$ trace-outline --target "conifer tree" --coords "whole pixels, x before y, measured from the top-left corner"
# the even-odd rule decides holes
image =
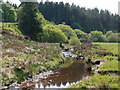
[[[37,2],[22,2],[21,6],[18,11],[18,18],[19,26],[22,32],[26,35],[30,37],[32,38],[30,39],[36,40],[37,36],[38,33],[42,32],[42,18],[40,13],[38,9],[38,5]]]

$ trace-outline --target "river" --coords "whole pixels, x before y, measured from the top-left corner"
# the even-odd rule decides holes
[[[15,84],[14,88],[60,88],[58,89],[62,88],[66,88],[70,85],[74,84],[78,82],[84,77],[90,75],[91,73],[85,70],[85,64],[82,60],[76,61],[78,60],[69,60],[71,61],[65,60],[67,61],[63,64],[61,68],[53,70],[53,71],[46,72],[39,75],[34,76],[33,79],[28,80],[22,83],[19,87],[16,85]]]

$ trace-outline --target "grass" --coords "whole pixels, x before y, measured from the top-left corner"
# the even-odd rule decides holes
[[[27,74],[31,74],[33,76],[40,73],[51,69],[55,67],[60,65],[60,61],[61,63],[63,57],[61,54],[61,50],[58,43],[40,43],[32,41],[26,40],[21,40],[17,38],[14,38],[10,36],[8,38],[8,35],[3,35],[2,42],[3,40],[2,51],[3,55],[2,56],[2,69],[5,69],[2,71],[3,75],[2,82],[4,85],[8,85],[16,81],[19,83],[20,83],[26,79],[24,78],[28,78],[30,76]],[[88,51],[89,48],[84,51],[83,53],[87,54],[87,58],[89,58],[88,56],[92,57],[92,60],[100,60],[104,59],[105,60],[103,65],[102,66],[99,70],[101,71],[112,70],[118,70],[118,60],[117,56],[113,56],[116,55],[118,55],[118,44],[116,43],[100,43],[96,42],[92,44],[96,44],[99,46],[95,46],[98,48],[93,48],[89,50]],[[102,75],[97,73],[92,76],[90,76],[88,80],[88,78],[85,78],[78,83],[71,86],[68,87],[70,88],[107,88],[105,87],[112,88],[118,88],[118,75],[114,74],[111,73]],[[20,35],[23,35],[16,25],[18,23],[4,23],[4,29],[8,29],[6,30],[11,31],[9,30],[13,31],[11,32],[13,36],[17,34],[14,33],[18,32],[16,33]],[[100,52],[110,52],[114,54],[112,57],[112,55],[101,56],[98,54],[95,53],[99,51]],[[76,51],[75,54],[77,53],[80,54],[79,51]],[[67,66],[71,65],[71,62],[67,65]]]
[[[80,81],[79,83],[75,84],[72,85],[67,88],[104,88],[102,89],[109,88],[120,88],[119,86],[120,84],[119,85],[118,80],[120,77],[116,76],[118,75],[112,74],[107,74],[103,75],[99,74],[93,74],[95,75],[86,78]]]
[[[118,60],[107,60],[103,63],[106,63],[102,65],[99,71],[111,71],[109,70],[114,71],[118,71],[119,70],[118,65]]]
[[[101,46],[97,46],[103,49],[105,49],[106,52],[112,52],[114,54],[118,54],[118,43],[103,43],[99,42],[95,42],[92,44],[97,44]]]
[[[18,28],[17,23],[3,23],[4,25],[4,29],[8,29],[13,30],[13,31],[19,33],[17,34],[23,35],[23,34]]]
[[[98,60],[104,60],[103,63],[105,63],[101,65],[99,69],[99,71],[117,71],[119,70],[118,66],[119,68],[118,62],[119,64],[118,57],[119,56],[115,56],[119,54],[118,51],[118,43],[107,43],[95,42],[91,44],[96,45],[96,47],[93,47],[89,50],[87,51],[90,51],[91,55],[88,54],[87,57],[88,58],[92,57],[91,59],[93,60],[91,61]],[[101,74],[95,73],[95,74],[86,78],[83,78],[79,83],[75,84],[72,85],[68,87],[68,89],[71,88],[69,89],[76,88],[101,88],[105,89],[106,88],[120,88],[120,83],[117,82],[120,82],[119,79],[120,78],[119,75],[111,73],[105,74]],[[109,52],[113,54],[103,55],[106,53],[108,53]],[[99,54],[95,53],[98,52],[103,53],[101,54],[97,53]]]
[[[60,62],[63,60],[60,58],[64,57],[61,55],[61,50],[59,46],[59,44],[55,43],[40,43],[33,41],[26,40],[22,40],[17,38],[13,38],[13,36],[17,34],[13,33],[17,31],[11,32],[11,28],[8,29],[6,28],[8,30],[8,34],[10,32],[13,35],[11,36],[10,36],[6,34],[3,35],[2,42],[3,42],[2,49],[2,69],[5,69],[1,72],[3,73],[2,83],[5,85],[10,85],[12,83],[18,81],[16,82],[20,83],[29,77],[31,76],[29,75],[33,76],[42,72],[55,68],[55,67],[60,65]],[[10,24],[13,25],[14,27],[14,24]],[[7,24],[9,24],[8,22]]]
[[[102,63],[104,63],[100,69],[100,71],[113,70],[118,70],[118,58],[119,57],[110,55],[104,56],[100,56],[96,55],[94,59],[94,60],[98,59],[103,60],[101,59],[106,60]],[[98,46],[101,51],[101,47],[102,48],[102,52],[110,52],[114,54],[112,55],[116,54],[114,55],[118,55],[118,43],[102,43],[98,42],[100,43],[92,43],[95,44],[100,45]]]

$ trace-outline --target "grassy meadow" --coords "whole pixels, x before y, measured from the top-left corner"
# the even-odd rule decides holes
[[[82,79],[79,83],[75,84],[72,85],[67,88],[104,88],[102,89],[109,88],[120,88],[120,83],[117,82],[120,82],[119,79],[120,78],[118,73],[110,73],[109,71],[120,71],[119,68],[118,53],[118,43],[107,43],[95,42],[91,44],[98,46],[96,47],[98,48],[92,48],[93,51],[91,52],[97,52],[95,51],[99,52],[97,51],[102,52],[110,52],[110,54],[104,56],[104,55],[102,56],[98,54],[94,54],[92,60],[92,61],[97,60],[104,60],[100,66],[98,70],[98,72],[103,72],[107,71],[109,72],[105,74],[106,73],[95,73],[94,75],[90,76],[88,76]],[[111,54],[112,52],[112,56]]]

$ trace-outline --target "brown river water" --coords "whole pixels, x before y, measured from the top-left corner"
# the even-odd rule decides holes
[[[45,89],[50,88],[66,88],[70,85],[74,84],[78,82],[84,77],[91,75],[91,72],[86,71],[85,68],[85,64],[82,60],[76,61],[78,60],[71,60],[73,61],[68,61],[63,64],[61,68],[51,71],[39,75],[34,77],[34,79],[28,80],[24,82],[20,85],[15,85],[12,87],[10,88],[42,88],[44,89],[47,88]]]

